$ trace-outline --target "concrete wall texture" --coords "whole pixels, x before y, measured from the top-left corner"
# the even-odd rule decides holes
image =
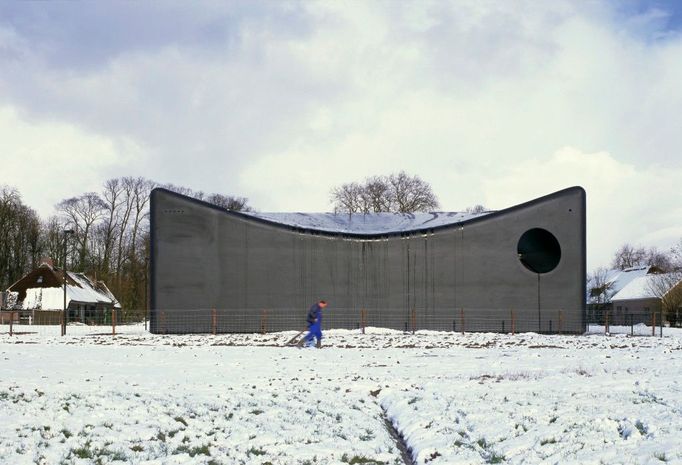
[[[321,298],[331,302],[324,317],[325,328],[357,328],[361,310],[365,311],[367,325],[399,329],[428,329],[482,331],[510,331],[513,323],[516,331],[565,332],[579,333],[585,331],[585,190],[575,186],[523,204],[466,221],[432,229],[377,235],[352,235],[300,229],[232,212],[159,188],[151,193],[151,331],[158,333],[250,332],[260,330],[265,316],[268,331],[302,329],[308,307]]]

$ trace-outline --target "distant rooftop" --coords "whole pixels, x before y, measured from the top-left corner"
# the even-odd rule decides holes
[[[487,212],[474,214],[461,212],[400,213],[372,213],[366,214],[356,213],[352,214],[344,213],[278,213],[242,212],[242,214],[271,222],[302,229],[317,230],[326,232],[356,234],[379,234],[415,231],[445,226],[455,224],[493,213]]]

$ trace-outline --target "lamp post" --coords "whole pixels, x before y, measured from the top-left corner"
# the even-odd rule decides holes
[[[64,251],[63,274],[63,313],[61,333],[63,337],[66,333],[67,311],[66,301],[67,303],[67,294],[66,290],[67,282],[67,241],[68,235],[73,234],[75,230],[69,229],[63,231],[64,235]]]

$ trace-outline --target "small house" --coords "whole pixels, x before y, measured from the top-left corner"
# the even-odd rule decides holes
[[[64,287],[64,270],[52,265],[50,261],[46,261],[38,267],[24,276],[7,289],[9,293],[16,293],[16,303],[13,308],[19,311],[22,320],[37,324],[58,324],[61,320],[61,313],[66,303],[67,315],[67,322],[80,322],[88,324],[102,323],[110,320],[112,310],[121,308],[119,302],[103,282],[90,279],[86,274],[66,271],[66,291]]]

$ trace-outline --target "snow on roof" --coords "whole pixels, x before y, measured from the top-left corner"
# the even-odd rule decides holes
[[[120,304],[106,286],[102,283],[95,283],[81,273],[67,272],[69,276],[77,285],[67,284],[66,288],[67,308],[72,301],[84,303],[102,303],[113,304],[114,307],[120,308]],[[64,292],[63,287],[47,287],[43,288],[28,288],[22,305],[24,309],[62,310],[64,305]]]
[[[492,213],[488,212],[474,214],[461,212],[400,213],[371,213],[365,214],[357,213],[352,215],[345,213],[277,213],[241,212],[245,215],[272,222],[298,228],[328,232],[355,234],[381,234],[412,231],[426,229],[455,224]]]
[[[590,295],[591,288],[596,284],[592,282],[588,283],[588,296],[587,303],[592,304],[599,303],[599,298],[602,298],[601,302],[610,302],[616,294],[617,294],[631,282],[636,279],[647,275],[650,272],[651,266],[637,266],[622,270],[616,269],[608,270],[605,281],[606,287],[605,295],[597,296]]]
[[[643,276],[640,276],[632,280],[611,298],[612,301],[641,299],[652,298],[656,298],[656,296],[650,289],[650,284],[655,275],[647,275]]]
[[[679,277],[674,274],[650,274],[638,277],[630,282],[612,297],[612,301],[632,300],[654,298],[660,298],[653,289],[663,290],[660,288],[666,289],[666,293],[679,282]],[[655,280],[663,278],[660,282]]]

